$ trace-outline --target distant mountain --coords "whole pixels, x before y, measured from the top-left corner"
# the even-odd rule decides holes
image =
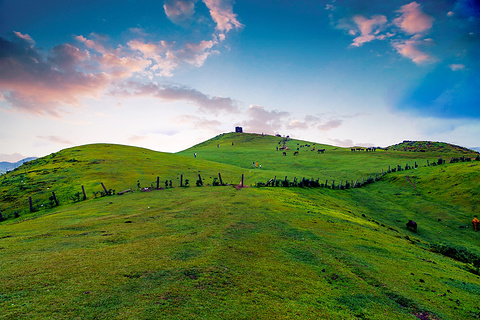
[[[14,163],[8,162],[0,162],[0,174],[5,172],[10,171],[20,166],[24,163],[37,159],[37,157],[30,157],[26,158]]]
[[[477,152],[480,152],[480,147],[474,147],[469,149],[473,150]]]

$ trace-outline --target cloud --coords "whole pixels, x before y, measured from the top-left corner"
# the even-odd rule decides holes
[[[233,6],[230,0],[203,0],[204,4],[206,5],[210,12],[211,17],[215,21],[217,30],[222,33],[228,32],[233,29],[239,29],[244,26],[237,20],[237,15],[233,11]]]
[[[0,161],[5,162],[9,162],[14,163],[26,158],[26,156],[24,156],[18,153],[15,153],[11,154],[0,154]]]
[[[263,107],[254,105],[250,105],[246,113],[247,117],[247,121],[241,122],[247,132],[268,133],[277,133],[284,129],[289,120],[287,118],[291,115],[287,112],[279,111],[276,110],[268,111]]]
[[[195,127],[193,128],[197,129],[212,131],[217,131],[217,128],[221,126],[222,124],[220,121],[211,119],[205,119],[205,118],[192,115],[181,115],[176,118],[176,122],[180,124],[187,125],[190,127]]]
[[[354,146],[353,140],[349,139],[342,140],[338,139],[334,139],[328,138],[335,146],[344,147],[350,147]]]
[[[359,47],[366,43],[376,40],[385,40],[402,56],[411,60],[418,65],[435,62],[438,60],[425,51],[426,47],[434,44],[433,40],[425,38],[426,34],[433,28],[434,18],[424,13],[420,4],[416,2],[412,2],[404,5],[394,12],[397,16],[390,23],[385,15],[374,15],[369,19],[362,15],[357,14],[350,18],[346,17],[340,18],[337,23],[333,23],[332,11],[336,12],[340,10],[333,10],[329,7],[325,9],[330,12],[330,17],[335,28],[345,30],[349,35],[354,37],[351,47]]]
[[[402,29],[405,33],[409,34],[413,34],[424,33],[428,31],[432,28],[434,19],[430,16],[424,13],[421,9],[421,5],[416,2],[412,2],[403,6],[396,12],[401,13],[400,17],[394,19],[393,23]]]
[[[383,39],[385,35],[380,35],[380,33],[386,24],[388,19],[383,15],[379,15],[373,16],[370,20],[360,15],[353,16],[353,20],[357,27],[360,32],[360,36],[355,37],[351,45],[359,47],[364,43],[369,42],[376,39]],[[357,34],[357,31],[352,29],[351,31],[353,34]]]
[[[166,0],[164,6],[165,13],[170,21],[178,25],[182,24],[188,20],[190,20],[195,12],[195,4],[196,0],[195,1],[185,0]]]
[[[55,136],[37,136],[37,138],[45,140],[59,144],[72,145],[73,143],[68,140],[65,139],[61,137]]]
[[[464,70],[465,69],[465,65],[463,64],[450,64],[449,67],[452,71]]]
[[[430,45],[429,41],[423,40],[419,40],[412,39],[408,40],[403,40],[396,42],[392,42],[392,46],[396,49],[399,54],[412,60],[414,63],[419,64],[431,63],[437,61],[434,57],[424,52],[420,48],[423,46]]]
[[[142,96],[146,95],[155,97],[167,101],[187,101],[197,106],[200,111],[216,114],[221,111],[232,113],[238,113],[238,109],[234,100],[230,98],[215,96],[210,96],[203,93],[192,88],[185,86],[170,84],[162,84],[162,85],[154,83],[142,84],[137,82],[129,81],[111,93],[115,95],[136,96]]]
[[[10,40],[0,37],[0,90],[5,98],[15,109],[39,115],[47,115],[57,116],[62,104],[78,105],[80,97],[97,97],[108,84],[107,75],[101,72],[84,72],[74,67],[81,64],[89,55],[70,45],[55,46],[47,55],[47,59],[36,47],[30,36],[15,32]]]
[[[333,119],[319,125],[316,127],[321,131],[326,131],[340,127],[342,125],[343,121],[339,119]]]

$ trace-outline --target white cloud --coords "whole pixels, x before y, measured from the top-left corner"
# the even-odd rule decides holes
[[[452,71],[456,71],[463,70],[465,69],[465,65],[463,64],[450,64],[449,67]]]

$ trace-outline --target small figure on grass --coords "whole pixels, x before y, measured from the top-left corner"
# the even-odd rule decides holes
[[[472,224],[476,232],[477,230],[478,232],[479,223],[480,225],[480,220],[478,219],[477,218],[475,215],[472,221]]]
[[[415,232],[417,231],[417,223],[415,221],[411,220],[409,220],[406,224],[407,229],[411,230]]]

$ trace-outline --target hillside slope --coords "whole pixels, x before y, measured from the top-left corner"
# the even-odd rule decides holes
[[[40,191],[46,197],[53,188],[60,194],[78,190],[78,185],[85,185],[88,190],[101,190],[100,181],[117,191],[130,187],[136,191],[121,196],[89,197],[86,201],[68,202],[32,213],[22,211],[19,218],[10,217],[0,224],[0,319],[72,319],[148,319],[461,319],[480,318],[476,301],[480,292],[480,280],[475,258],[480,257],[479,234],[473,231],[470,222],[479,209],[480,179],[480,161],[471,161],[433,165],[443,152],[376,151],[367,153],[295,140],[286,141],[287,155],[276,149],[280,138],[272,136],[225,134],[178,154],[165,154],[139,148],[110,145],[83,146],[64,150],[2,177],[1,193],[12,195],[11,203],[25,207],[25,196],[38,197]],[[253,187],[255,183],[276,175],[321,176],[325,171],[330,176],[379,175],[379,180],[361,188]],[[244,174],[249,188],[212,185],[219,171],[230,184]],[[137,192],[155,182],[157,176],[175,181],[173,187],[145,192]],[[387,173],[389,163],[405,163],[418,163],[418,168]],[[178,188],[180,173],[191,179],[189,187]],[[418,223],[417,231],[406,230],[405,224],[411,218]],[[193,182],[200,172],[205,186],[197,188]],[[252,168],[252,158],[265,161],[265,166]],[[21,178],[41,190],[24,187]],[[460,157],[463,153],[453,151],[447,156]],[[323,153],[311,151],[314,147],[327,150]],[[293,156],[298,142],[299,155]]]

